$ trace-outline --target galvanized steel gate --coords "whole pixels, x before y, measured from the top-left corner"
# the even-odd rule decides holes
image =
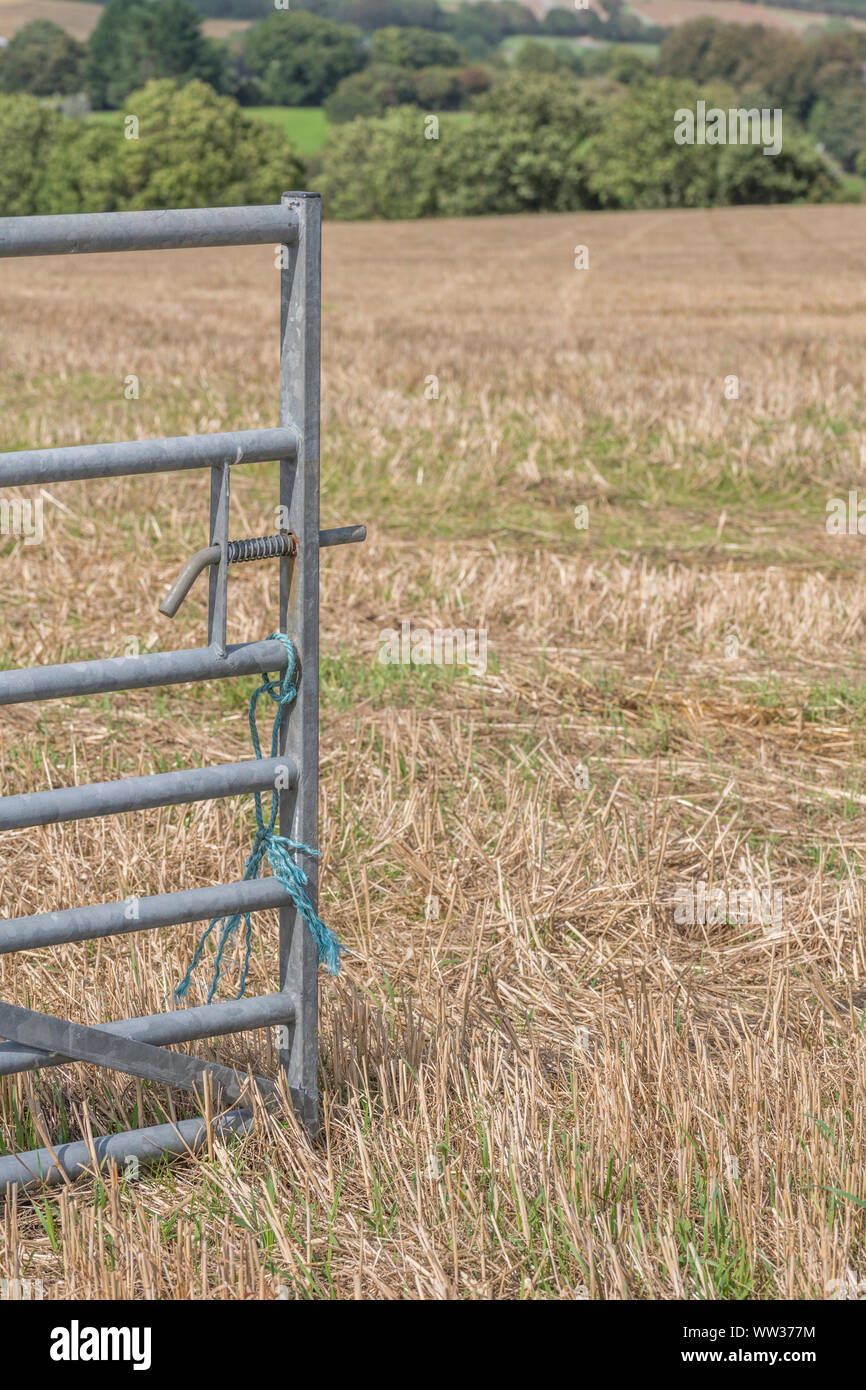
[[[280,556],[279,630],[293,637],[303,671],[298,698],[283,723],[278,757],[0,798],[0,831],[273,789],[280,779],[279,833],[317,847],[319,547],[364,539],[361,526],[319,533],[319,404],[321,284],[321,207],[318,194],[288,193],[273,206],[0,219],[0,257],[273,243],[282,246],[280,428],[0,454],[0,487],[203,468],[211,469],[210,546],[188,562],[161,611],[172,613],[202,567],[210,568],[208,642],[200,648],[1,672],[0,705],[286,670],[287,655],[277,640],[226,646],[227,566],[235,560]],[[278,1024],[287,1025],[287,1044],[279,1053],[295,1105],[312,1134],[318,1122],[317,953],[315,943],[279,880],[269,877],[137,899],[133,914],[127,901],[0,921],[0,954],[278,907],[280,911],[279,993],[87,1027],[0,1002],[0,1075],[81,1060],[189,1090],[211,1089],[232,1107],[215,1122],[221,1133],[249,1127],[250,1111],[236,1105],[249,1081],[232,1070],[164,1049],[168,1045]],[[272,459],[280,460],[281,534],[252,541],[228,540],[231,468]],[[95,1144],[97,1159],[122,1164],[130,1157],[143,1162],[202,1144],[207,1128],[200,1118],[101,1138]],[[18,1184],[61,1180],[93,1167],[89,1149],[82,1141],[0,1158],[0,1193]],[[318,899],[315,862],[305,864],[313,907]],[[260,1091],[271,1093],[275,1083],[255,1078]]]

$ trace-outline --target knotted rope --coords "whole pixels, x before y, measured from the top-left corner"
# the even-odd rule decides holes
[[[245,881],[257,878],[265,855],[275,875],[286,889],[317,944],[319,960],[332,975],[339,972],[341,955],[345,949],[317,915],[307,891],[308,877],[292,857],[292,853],[302,853],[317,858],[319,851],[275,833],[279,804],[279,791],[276,787],[272,793],[269,821],[265,824],[261,792],[254,792],[257,829],[252,850],[247,861],[243,877]],[[280,727],[284,711],[296,699],[300,676],[297,654],[290,638],[279,632],[270,635],[269,640],[278,640],[284,647],[288,657],[285,675],[271,679],[265,672],[264,683],[255,690],[250,698],[248,714],[253,746],[257,760],[262,758],[256,715],[259,697],[266,693],[276,704],[271,743],[271,758],[279,757]],[[252,948],[252,926],[250,913],[235,913],[228,917],[214,918],[202,935],[186,975],[174,992],[176,998],[184,998],[208,940],[216,928],[220,927],[213,975],[207,1002],[212,1001],[221,980],[223,955],[231,939],[240,926],[241,920],[245,922],[245,952],[237,998],[244,995]]]

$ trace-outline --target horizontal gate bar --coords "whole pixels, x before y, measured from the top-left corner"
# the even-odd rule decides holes
[[[291,759],[269,757],[203,768],[191,768],[171,772],[22,794],[0,799],[0,831],[50,824],[225,797],[246,792],[275,790],[278,785],[290,788],[297,785],[297,767]]]
[[[155,1164],[168,1155],[180,1155],[203,1148],[207,1139],[207,1123],[202,1117],[95,1138],[93,1146],[99,1168],[116,1166],[122,1174],[130,1158],[143,1165]],[[86,1141],[77,1141],[0,1158],[0,1196],[7,1195],[15,1184],[22,1187],[60,1184],[65,1176],[73,1180],[93,1171],[93,1160]],[[212,1122],[214,1138],[221,1139],[245,1132],[253,1126],[252,1112],[242,1108],[227,1111]]]
[[[179,1010],[96,1025],[98,1031],[160,1046],[187,1042],[292,1022],[294,1017],[294,1007],[289,995],[281,993],[184,1008]],[[0,1076],[63,1064],[70,1059],[61,1053],[42,1051],[7,1041],[0,1044]]]
[[[239,207],[205,208],[14,217],[0,218],[0,257],[13,257],[119,251],[278,243],[293,244],[297,241],[298,218],[287,206],[280,204]]]
[[[27,668],[0,672],[0,706],[49,699],[108,693],[198,681],[271,673],[284,670],[287,663],[286,649],[279,641],[260,641],[229,646],[224,656],[214,647],[184,649],[176,651]]]
[[[291,428],[279,428],[231,431],[211,434],[202,434],[0,453],[0,487],[22,486],[123,476],[130,476],[219,466],[224,463],[237,464],[293,459],[297,452],[297,432]]]
[[[238,913],[245,913],[288,905],[291,900],[281,881],[273,876],[169,893],[38,914],[0,921],[0,955],[15,952],[195,922]]]

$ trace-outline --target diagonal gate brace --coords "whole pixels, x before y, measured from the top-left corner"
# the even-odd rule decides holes
[[[229,1068],[137,1041],[3,1002],[0,1006],[0,1033],[11,1041],[51,1053],[60,1053],[69,1058],[90,1063],[190,1091],[200,1090],[210,1082],[222,1100],[234,1104],[247,1089],[250,1079],[267,1098],[277,1095],[276,1084],[263,1078],[243,1076]]]

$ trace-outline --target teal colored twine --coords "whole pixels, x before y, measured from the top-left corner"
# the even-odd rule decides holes
[[[279,804],[279,790],[275,788],[272,794],[269,820],[265,823],[261,792],[254,792],[257,829],[252,850],[247,861],[243,877],[245,881],[257,878],[265,855],[275,875],[286,889],[317,945],[319,961],[332,975],[339,972],[341,955],[345,949],[317,915],[307,892],[308,877],[292,857],[295,852],[317,857],[319,851],[275,833]],[[262,758],[256,715],[259,697],[266,693],[276,704],[271,743],[271,758],[279,757],[280,727],[285,709],[295,700],[298,692],[298,659],[293,643],[284,633],[271,633],[269,640],[277,640],[284,646],[288,659],[285,673],[282,678],[265,676],[264,683],[255,690],[250,698],[248,714],[252,740],[256,758]],[[206,1002],[211,1003],[218,988],[223,970],[223,955],[243,920],[245,924],[243,964],[237,998],[242,997],[245,991],[252,950],[252,926],[250,913],[237,913],[227,917],[213,919],[202,935],[185,976],[174,992],[176,998],[185,998],[195,970],[211,935],[219,926],[218,941],[212,981]]]

